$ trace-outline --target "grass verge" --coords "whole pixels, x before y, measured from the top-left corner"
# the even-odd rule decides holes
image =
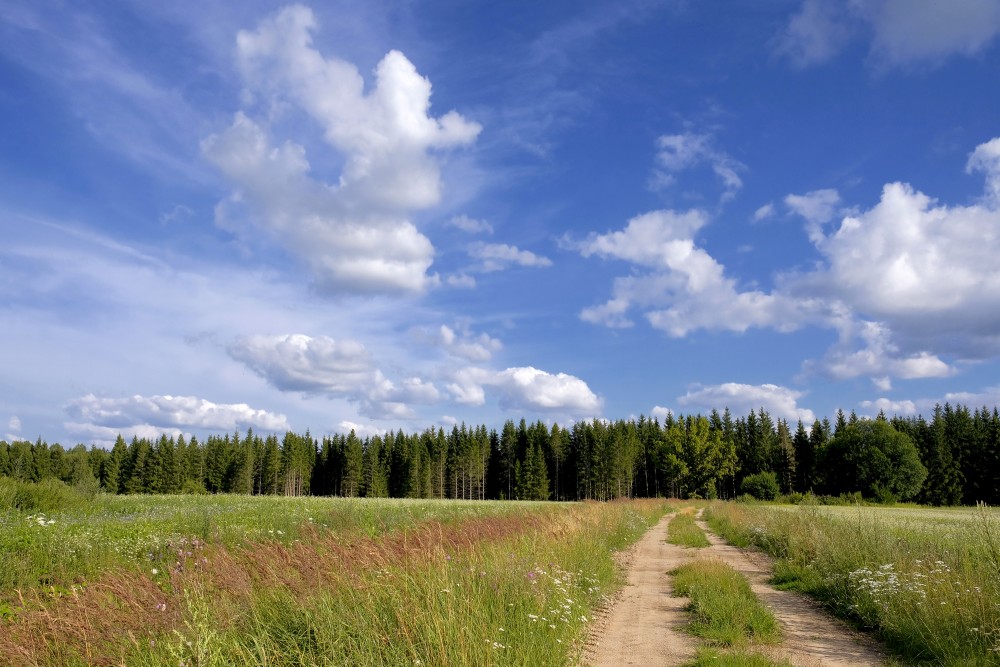
[[[274,540],[229,547],[218,545],[160,574],[119,572],[116,586],[106,577],[83,592],[17,619],[6,627],[8,638],[0,637],[0,654],[18,656],[11,664],[54,665],[59,664],[206,665],[563,665],[578,656],[592,611],[621,583],[612,555],[637,539],[667,510],[664,502],[526,505],[503,516],[468,517],[445,524],[434,519],[409,528],[349,542],[316,526],[302,526],[291,543]]]
[[[996,545],[1000,543],[1000,514],[986,508],[959,510],[852,508],[801,506],[796,508],[718,503],[705,513],[711,528],[736,545],[756,545],[776,557],[774,585],[807,593],[824,602],[833,612],[878,635],[898,656],[908,661],[941,665],[997,665],[1000,661],[1000,570],[997,566]]]
[[[687,663],[686,667],[792,667],[790,662],[786,660],[778,662],[764,655],[745,651],[731,650],[722,651],[715,648],[707,648],[699,651],[694,661]]]
[[[714,559],[700,559],[684,565],[674,571],[674,595],[690,597],[689,609],[692,614],[691,633],[722,646],[741,646],[749,643],[775,643],[780,641],[780,630],[774,615],[755,596],[745,578],[726,564]]]
[[[702,530],[696,525],[694,517],[689,508],[684,508],[673,516],[668,526],[667,541],[672,544],[692,548],[702,548],[709,547],[710,543]]]

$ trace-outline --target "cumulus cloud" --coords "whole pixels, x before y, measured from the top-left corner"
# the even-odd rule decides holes
[[[933,0],[849,0],[845,3],[820,0],[804,0],[799,11],[792,15],[773,43],[775,54],[788,60],[794,67],[803,68],[828,62],[840,53],[855,36],[866,33],[871,37],[869,53],[872,61],[879,67],[898,67],[921,63],[936,64],[953,55],[974,56],[989,47],[1000,32],[1000,5],[993,0],[964,0],[960,2],[944,3]]]
[[[514,246],[505,244],[494,244],[478,243],[471,246],[468,251],[470,256],[481,261],[478,270],[485,272],[491,272],[503,270],[512,265],[541,268],[552,266],[552,261],[546,257],[537,255],[531,251],[521,250]]]
[[[469,361],[486,361],[503,348],[501,341],[484,333],[477,335],[473,334],[467,327],[460,327],[457,331],[446,325],[441,325],[436,335],[436,343],[450,354]]]
[[[968,206],[946,206],[903,183],[890,183],[883,188],[881,199],[873,208],[844,218],[836,230],[815,240],[826,264],[819,270],[792,280],[795,288],[845,302],[855,311],[886,325],[907,349],[952,353],[965,358],[983,358],[1000,352],[1000,269],[995,261],[1000,249],[1000,209],[989,196],[981,203]],[[997,172],[996,165],[986,164],[988,191]]]
[[[967,173],[980,172],[985,173],[986,183],[985,201],[987,205],[995,209],[1000,207],[1000,136],[977,147],[971,155],[967,163],[966,169]]]
[[[656,405],[651,411],[651,416],[660,419],[665,419],[669,416],[674,414],[674,411],[670,408]]]
[[[947,402],[954,406],[960,404],[965,406],[972,410],[983,408],[992,409],[991,406],[1000,405],[1000,386],[992,386],[977,392],[950,392],[941,396],[916,399],[892,399],[884,397],[873,400],[862,401],[860,405],[864,412],[871,415],[877,414],[880,410],[889,415],[914,416],[919,414],[929,418],[933,413],[936,406],[944,406]]]
[[[513,367],[500,371],[474,367],[468,367],[459,370],[453,374],[453,381],[446,386],[456,402],[471,405],[484,405],[487,386],[500,394],[500,405],[505,409],[513,410],[517,409],[577,416],[593,416],[601,409],[602,401],[583,380],[572,375],[561,373],[554,374],[531,367]]]
[[[237,53],[247,90],[270,99],[272,109],[293,103],[322,127],[326,141],[343,156],[344,166],[335,186],[312,178],[304,147],[289,141],[274,145],[265,129],[241,111],[226,132],[208,137],[201,146],[206,156],[235,183],[237,191],[217,208],[217,221],[229,230],[244,230],[248,223],[266,232],[308,263],[320,287],[333,291],[366,292],[421,291],[432,282],[426,273],[433,259],[433,246],[408,218],[410,212],[435,205],[441,199],[439,152],[473,142],[481,128],[453,111],[437,118],[429,115],[431,84],[400,51],[390,51],[375,68],[373,87],[366,93],[364,79],[352,64],[322,55],[311,43],[316,22],[310,10],[298,5],[286,8],[260,24],[257,30],[238,33]]]
[[[823,226],[833,220],[837,213],[841,199],[839,193],[833,189],[822,189],[809,192],[803,195],[788,194],[783,201],[790,210],[804,218],[807,223],[807,232],[813,243],[821,241],[823,234]]]
[[[484,220],[473,219],[464,214],[452,217],[448,222],[448,225],[465,232],[472,234],[487,234],[492,235],[494,230],[491,224]]]
[[[386,434],[386,429],[379,428],[371,424],[361,424],[351,421],[345,420],[338,423],[338,428],[341,433],[348,434],[352,431],[360,438],[378,436],[382,436]]]
[[[341,398],[358,403],[363,414],[375,418],[414,418],[411,404],[432,404],[440,400],[440,393],[433,384],[418,377],[410,377],[397,384],[385,377],[364,345],[356,341],[344,340],[339,341],[325,336],[313,337],[302,334],[258,335],[239,338],[228,349],[230,356],[241,362],[278,389]]]
[[[113,441],[119,433],[147,437],[159,437],[160,433],[176,436],[193,429],[227,431],[251,427],[266,431],[285,431],[291,427],[284,415],[253,408],[244,403],[220,404],[196,397],[160,395],[148,396],[137,395],[123,398],[98,397],[93,394],[87,394],[72,401],[65,407],[70,420],[63,425],[72,433],[97,441]]]
[[[8,420],[7,427],[8,431],[5,435],[6,441],[11,442],[22,438],[21,434],[22,424],[20,419],[15,415]]]
[[[736,383],[724,383],[716,385],[697,386],[677,399],[680,405],[706,411],[723,406],[738,414],[744,414],[762,407],[772,415],[793,422],[801,419],[804,423],[812,423],[816,418],[812,410],[800,407],[797,402],[803,397],[804,393],[774,384],[751,385]]]
[[[624,260],[648,269],[648,273],[638,273],[614,279],[613,298],[604,304],[585,309],[580,314],[583,320],[615,327],[631,326],[626,314],[631,307],[644,308],[647,321],[674,337],[682,337],[699,328],[737,331],[741,332],[751,327],[771,327],[784,330],[801,326],[804,311],[814,306],[806,300],[795,300],[757,290],[740,291],[735,281],[725,275],[724,267],[696,244],[693,236],[709,219],[704,212],[696,210],[685,212],[659,210],[640,215],[630,220],[624,229],[599,235],[593,234],[575,245],[582,255]]]
[[[650,185],[655,189],[670,187],[675,183],[677,174],[706,164],[721,182],[724,188],[723,201],[731,199],[743,184],[738,172],[745,170],[745,166],[724,152],[715,148],[711,135],[690,132],[660,136],[656,142],[657,151],[656,158],[657,168],[654,170]]]
[[[630,311],[641,311],[650,324],[677,338],[700,329],[743,332],[751,326],[789,332],[809,325],[837,331],[838,339],[821,360],[805,364],[806,372],[819,371],[838,380],[867,375],[880,387],[890,387],[892,378],[946,377],[957,371],[947,355],[961,361],[988,359],[1000,353],[1000,269],[994,259],[1000,255],[1000,138],[979,145],[969,158],[967,170],[985,175],[985,194],[977,204],[947,206],[901,182],[886,184],[879,202],[869,210],[844,206],[836,190],[819,190],[785,197],[786,207],[807,219],[806,229],[822,260],[811,270],[776,275],[773,290],[743,289],[693,237],[709,220],[704,211],[654,211],[633,218],[622,230],[593,235],[572,245],[583,255],[622,260],[634,265],[631,273],[614,279],[610,300],[580,312],[581,319],[611,327],[631,327]]]
[[[584,381],[574,376],[563,373],[552,374],[532,367],[516,367],[507,369],[497,374],[493,382],[505,395],[500,404],[506,408],[520,408],[539,411],[568,413],[593,416],[600,410],[601,402]]]

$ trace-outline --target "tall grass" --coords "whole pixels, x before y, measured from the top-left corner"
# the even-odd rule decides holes
[[[688,507],[677,512],[671,519],[668,525],[667,542],[677,545],[692,548],[702,548],[709,547],[710,543],[702,530],[696,525],[692,507]]]
[[[741,646],[749,643],[774,643],[780,640],[780,629],[772,612],[758,600],[744,577],[725,563],[714,559],[698,559],[684,565],[674,571],[674,595],[690,597],[689,610],[692,616],[690,627],[692,633],[715,644],[723,646]]]
[[[635,540],[666,511],[662,502],[573,505],[527,504],[505,506],[506,513],[475,510],[476,503],[429,504],[425,510],[454,517],[450,522],[430,520],[371,537],[344,540],[339,534],[307,522],[290,542],[273,539],[227,547],[220,545],[185,555],[165,572],[125,575],[98,591],[96,585],[62,605],[26,615],[8,628],[19,631],[22,643],[33,644],[23,664],[73,664],[97,655],[108,664],[151,665],[561,665],[578,655],[586,625],[594,609],[619,582],[612,554]],[[399,501],[381,504],[383,513],[390,513]],[[79,620],[89,613],[91,622],[85,629]]]
[[[772,507],[719,503],[706,512],[712,528],[737,545],[757,545],[776,557],[775,584],[814,595],[839,614],[876,633],[903,658],[943,665],[995,665],[1000,663],[1000,565],[997,546],[1000,535],[1000,515],[984,507],[974,511],[952,512],[866,508]]]
[[[230,547],[272,540],[289,543],[299,538],[303,528],[325,530],[351,540],[358,536],[372,537],[431,521],[450,522],[469,518],[535,512],[535,506],[510,502],[455,503],[429,500],[390,500],[303,497],[299,498],[233,496],[112,496],[100,494],[88,499],[63,483],[22,484],[0,478],[0,498],[30,498],[20,503],[0,504],[0,604],[10,604],[15,590],[54,586],[65,588],[85,582],[112,568],[162,569],[172,550],[195,539],[197,543]]]

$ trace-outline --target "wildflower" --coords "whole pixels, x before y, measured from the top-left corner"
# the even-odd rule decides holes
[[[157,568],[152,568],[151,572],[153,575],[157,575],[159,573]]]

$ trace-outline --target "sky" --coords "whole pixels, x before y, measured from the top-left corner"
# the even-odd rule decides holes
[[[937,402],[995,407],[1000,395],[1000,0],[738,0],[722,3],[644,0],[477,3],[453,0],[282,2],[0,0],[0,438],[108,445],[117,437],[244,432],[375,433],[527,419],[567,425],[582,420],[765,409],[778,419],[813,421],[836,413],[929,415]]]

